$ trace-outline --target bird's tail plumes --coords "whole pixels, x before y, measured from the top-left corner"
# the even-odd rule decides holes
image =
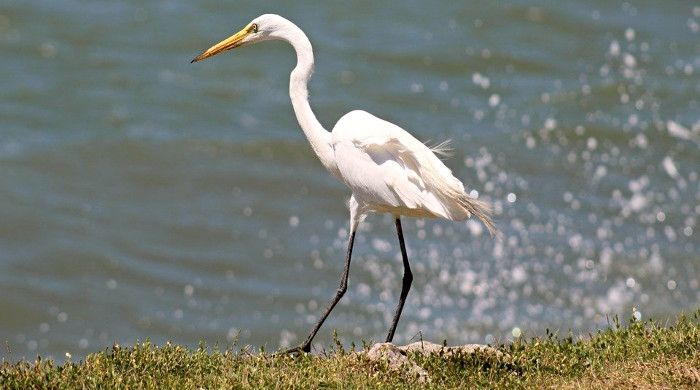
[[[493,238],[501,236],[491,217],[492,211],[491,206],[487,202],[473,198],[466,193],[463,183],[453,175],[451,171],[436,155],[443,155],[449,153],[449,141],[432,146],[428,146],[417,140],[405,140],[401,141],[395,138],[382,139],[381,148],[386,153],[390,153],[394,159],[402,164],[403,168],[410,180],[414,181],[415,185],[420,188],[424,198],[419,198],[421,206],[431,211],[433,215],[456,221],[463,220],[474,216],[482,222]],[[405,142],[415,142],[409,147],[405,146]]]
[[[496,226],[491,217],[492,211],[490,204],[484,201],[473,198],[466,194],[459,197],[459,202],[472,216],[476,216],[486,227],[492,237],[500,237],[501,233]]]
[[[442,157],[451,157],[453,150],[451,143],[453,142],[450,139],[434,144],[427,145],[430,150],[435,154]]]
[[[472,216],[477,217],[485,226],[493,238],[502,236],[491,218],[492,210],[489,203],[472,197],[466,193],[463,183],[452,175],[451,171],[433,154],[443,152],[449,147],[447,142],[429,148],[431,153],[426,154],[424,159],[420,162],[409,153],[402,154],[402,161],[409,166],[418,171],[429,189],[440,201],[443,210],[437,214],[453,220],[463,220]]]

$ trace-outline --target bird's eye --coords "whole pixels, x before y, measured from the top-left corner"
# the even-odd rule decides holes
[[[255,23],[253,23],[250,28],[250,31],[254,33],[257,33],[258,31],[258,25]]]

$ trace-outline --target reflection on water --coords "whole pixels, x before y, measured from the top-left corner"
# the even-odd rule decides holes
[[[219,3],[53,2],[23,1],[0,6],[1,71],[5,75],[0,104],[0,336],[3,357],[84,355],[116,342],[125,344],[144,338],[195,345],[201,339],[222,345],[232,340],[273,349],[299,341],[333,293],[340,275],[347,231],[346,189],[324,172],[298,129],[287,95],[287,77],[294,64],[291,50],[280,43],[261,44],[190,67],[189,58],[269,8]],[[609,315],[664,317],[695,308],[700,297],[698,227],[700,211],[700,111],[697,98],[700,88],[700,7],[682,3],[629,5],[604,2],[526,6],[517,2],[507,5],[476,4],[401,8],[367,4],[288,6],[275,10],[304,27],[315,46],[318,68],[312,84],[312,105],[328,128],[346,111],[360,107],[403,126],[425,141],[454,140],[455,153],[446,163],[473,189],[494,203],[504,241],[492,241],[479,223],[406,219],[404,227],[415,279],[396,337],[400,343],[418,336],[455,343],[506,340],[550,328],[583,332],[605,325]],[[373,216],[360,227],[348,293],[319,334],[318,344],[327,344],[334,327],[345,342],[383,338],[400,289],[401,262],[390,216]]]

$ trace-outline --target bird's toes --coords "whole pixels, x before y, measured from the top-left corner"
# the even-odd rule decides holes
[[[310,351],[310,344],[308,345],[302,345],[290,348],[279,352],[279,354],[288,355],[298,355],[304,353],[309,353]]]

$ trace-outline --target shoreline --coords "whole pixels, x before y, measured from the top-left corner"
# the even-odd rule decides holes
[[[191,349],[170,343],[160,346],[145,342],[126,347],[116,345],[101,352],[96,352],[77,362],[68,360],[62,364],[42,359],[0,363],[0,388],[14,389],[25,388],[181,388],[185,389],[247,387],[317,388],[322,386],[371,388],[425,386],[439,388],[501,388],[524,387],[551,388],[700,388],[700,310],[686,314],[680,314],[674,324],[664,325],[652,320],[638,321],[633,318],[625,326],[614,320],[611,328],[600,330],[586,337],[558,336],[548,331],[545,336],[491,346],[478,345],[444,348],[439,344],[417,342],[403,347],[380,343],[358,349],[345,350],[339,341],[331,350],[295,356],[253,351],[248,347],[238,350],[212,351],[204,345]]]

